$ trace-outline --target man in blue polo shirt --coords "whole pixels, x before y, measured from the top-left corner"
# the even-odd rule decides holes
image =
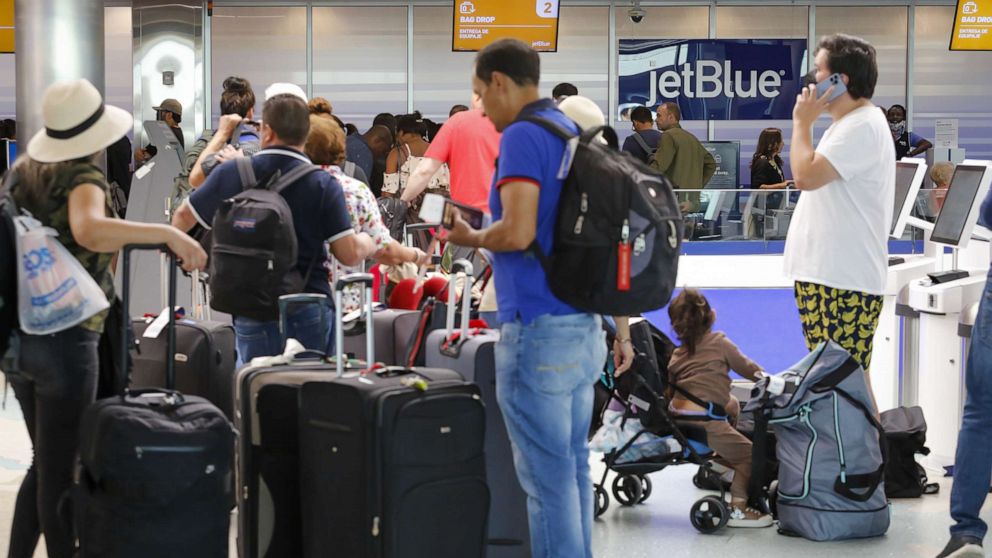
[[[348,266],[357,265],[375,252],[375,244],[366,233],[354,233],[340,184],[327,172],[310,173],[281,192],[292,212],[298,244],[297,271],[307,279],[304,292],[326,294],[331,304],[331,291],[323,265],[327,258],[325,241],[330,243],[331,251],[337,260]],[[313,164],[302,152],[309,130],[309,113],[306,103],[298,97],[290,94],[279,94],[267,100],[263,109],[263,122],[260,133],[262,150],[252,157],[253,171],[262,182],[279,170],[283,175],[300,164]],[[173,225],[185,232],[198,223],[209,230],[216,212],[223,202],[243,191],[235,161],[229,161],[214,170],[203,185],[194,191],[174,215]],[[233,316],[240,362],[246,363],[255,357],[279,354],[283,350],[278,321],[260,321],[241,316]],[[299,307],[289,315],[288,336],[297,339],[307,348],[324,350],[329,347],[330,331],[320,336],[320,313],[329,314],[331,308]]]
[[[458,245],[484,248],[494,253],[492,261],[501,323],[501,339],[496,349],[497,394],[512,444],[518,476],[527,495],[533,557],[591,558],[593,491],[589,474],[587,438],[593,403],[593,385],[606,358],[606,346],[599,316],[578,311],[552,295],[543,267],[527,249],[535,239],[546,253],[551,253],[560,194],[571,156],[564,141],[536,124],[520,120],[530,114],[547,118],[577,133],[577,126],[557,109],[553,101],[539,96],[540,59],[536,51],[516,39],[501,39],[478,53],[473,81],[474,92],[481,97],[488,117],[503,135],[489,203],[495,223],[487,229],[475,231],[459,218],[450,232],[450,241]]]

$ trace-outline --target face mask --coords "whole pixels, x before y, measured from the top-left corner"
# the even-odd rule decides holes
[[[900,121],[895,123],[889,122],[890,129],[893,134],[900,136],[904,134],[906,130],[906,121]]]

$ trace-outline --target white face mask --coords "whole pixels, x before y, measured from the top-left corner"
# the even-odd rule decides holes
[[[906,124],[905,120],[897,122],[889,122],[890,129],[894,135],[900,136],[904,134],[906,130]]]

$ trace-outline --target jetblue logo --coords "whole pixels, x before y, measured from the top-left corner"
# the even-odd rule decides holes
[[[649,73],[651,97],[647,106],[654,106],[660,102],[684,96],[689,99],[707,99],[719,97],[736,98],[756,98],[773,99],[781,94],[782,76],[786,75],[786,70],[768,70],[761,72],[754,70],[747,72],[733,69],[731,60],[727,60],[722,63],[711,60],[698,60],[693,64],[683,64],[679,70],[666,70],[659,75],[655,69]]]

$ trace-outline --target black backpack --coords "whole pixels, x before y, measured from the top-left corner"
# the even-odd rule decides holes
[[[281,295],[301,293],[320,254],[316,253],[305,277],[296,268],[298,257],[298,245],[292,212],[281,192],[310,173],[320,171],[319,167],[307,164],[298,165],[284,175],[277,172],[268,179],[260,182],[256,180],[250,158],[237,158],[237,166],[243,189],[241,193],[223,202],[214,217],[211,235],[210,272],[211,307],[219,311],[262,321],[270,321],[278,318],[278,300]]]
[[[544,254],[536,239],[528,250],[540,259],[546,272],[551,290],[562,301],[584,311],[609,315],[636,316],[643,312],[661,308],[667,304],[674,289],[681,241],[682,219],[673,185],[668,179],[628,153],[619,151],[617,135],[611,127],[603,126],[591,129],[578,136],[549,120],[534,115],[522,119],[535,123],[570,143],[577,139],[569,173],[561,191],[553,250],[551,254]],[[606,146],[596,139],[601,133],[608,140]],[[617,272],[623,269],[630,270],[625,275]]]
[[[11,335],[19,326],[17,279],[18,264],[16,254],[16,246],[17,236],[13,218],[20,214],[12,195],[12,190],[17,178],[13,171],[9,171],[5,174],[0,193],[0,271],[0,319],[0,358],[6,353]]]
[[[931,452],[925,445],[927,426],[922,409],[918,407],[899,407],[883,412],[880,416],[888,447],[888,458],[885,464],[885,474],[884,479],[886,496],[890,498],[917,498],[924,494],[936,494],[939,490],[939,484],[929,483],[926,471],[916,460],[916,454],[927,455]]]

